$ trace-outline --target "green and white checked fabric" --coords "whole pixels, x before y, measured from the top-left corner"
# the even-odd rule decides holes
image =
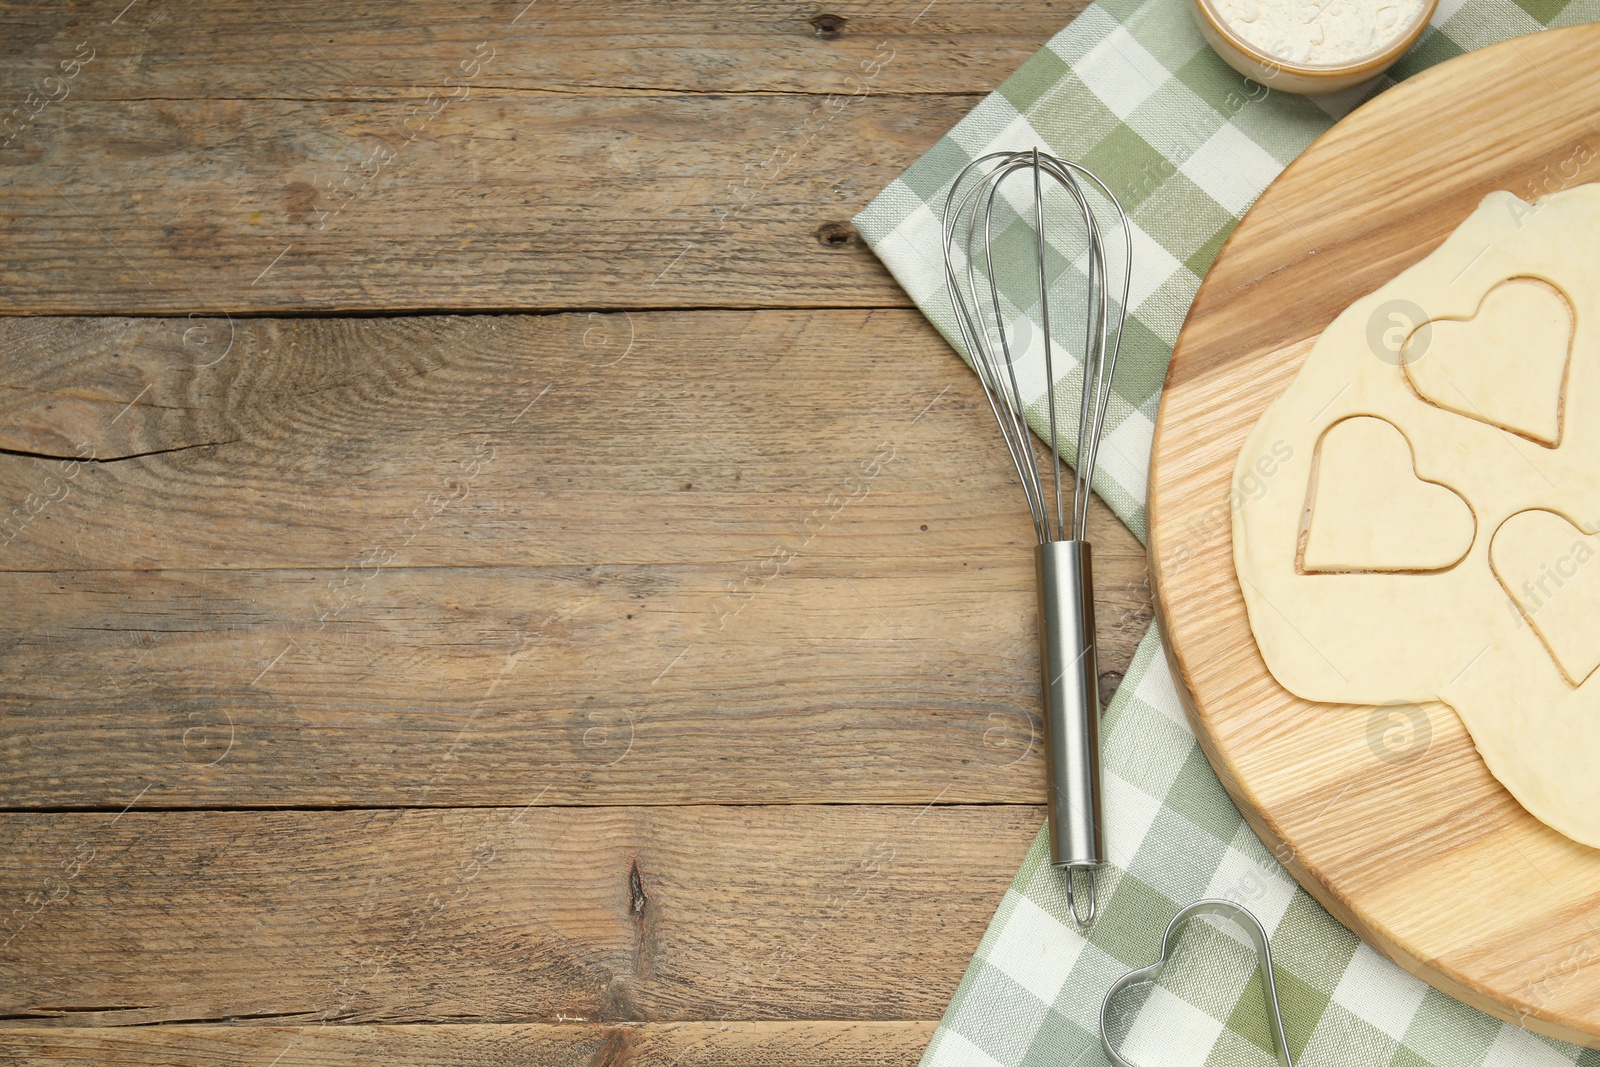
[[[1300,1066],[1466,1067],[1600,1066],[1600,1051],[1580,1050],[1495,1021],[1413,979],[1360,942],[1297,886],[1243,823],[1198,747],[1183,715],[1158,635],[1151,629],[1107,713],[1102,737],[1109,867],[1101,876],[1102,914],[1086,938],[1069,920],[1061,877],[1049,866],[1042,832],[1008,890],[922,1061],[927,1067],[1099,1067],[1098,1009],[1105,989],[1123,971],[1152,962],[1166,924],[1179,908],[1203,896],[1227,897],[1252,908],[1271,934],[1287,1031]],[[857,228],[940,331],[961,351],[944,281],[939,216],[950,181],[967,162],[987,152],[1040,146],[1089,166],[1118,193],[1134,225],[1135,267],[1122,355],[1095,487],[1141,540],[1145,535],[1145,477],[1159,390],[1171,348],[1201,278],[1241,216],[1280,170],[1339,117],[1393,80],[1488,43],[1550,27],[1600,20],[1600,0],[1443,0],[1421,41],[1380,84],[1329,97],[1306,98],[1268,91],[1231,71],[1203,44],[1185,0],[1097,0],[856,217]],[[1144,1067],[1273,1067],[1259,976],[1245,938],[1229,925],[1192,921],[1157,987],[1129,991],[1113,1026],[1124,1054]],[[1001,281],[1010,314],[1026,318],[1035,300],[1026,274]],[[1021,375],[1042,395],[1043,374],[1031,349]],[[1030,401],[1029,422],[1044,430],[1039,405]]]

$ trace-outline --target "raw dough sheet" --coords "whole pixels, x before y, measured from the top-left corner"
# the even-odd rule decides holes
[[[1443,701],[1458,712],[1491,771],[1532,815],[1577,841],[1600,848],[1600,536],[1600,268],[1600,185],[1585,185],[1528,205],[1507,191],[1491,193],[1436,251],[1339,315],[1318,338],[1289,389],[1262,416],[1242,448],[1235,471],[1234,558],[1254,634],[1272,676],[1293,694],[1312,701],[1373,704]],[[1251,472],[1263,457],[1273,457],[1283,471],[1264,495]]]

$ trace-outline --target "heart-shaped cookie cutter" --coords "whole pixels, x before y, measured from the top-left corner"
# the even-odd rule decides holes
[[[1283,1067],[1295,1067],[1283,1026],[1275,980],[1269,940],[1264,927],[1250,911],[1230,901],[1219,899],[1203,899],[1183,908],[1173,917],[1164,934],[1159,955],[1152,964],[1126,973],[1111,985],[1102,1002],[1100,1013],[1100,1033],[1104,1050],[1111,1062],[1119,1067],[1139,1067],[1123,1057],[1113,1046],[1108,1029],[1108,1018],[1112,1001],[1119,993],[1133,985],[1152,983],[1167,962],[1181,926],[1189,919],[1198,915],[1214,915],[1230,919],[1243,928],[1254,945],[1264,978],[1264,997],[1278,1058]]]

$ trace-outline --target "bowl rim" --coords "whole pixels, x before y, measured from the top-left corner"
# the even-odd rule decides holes
[[[1349,63],[1334,65],[1297,64],[1267,53],[1239,37],[1212,6],[1212,0],[1194,0],[1195,8],[1220,38],[1247,58],[1275,73],[1279,72],[1314,78],[1348,76],[1371,71],[1375,77],[1407,52],[1426,29],[1437,9],[1439,0],[1423,0],[1422,9],[1411,26],[1382,51]]]

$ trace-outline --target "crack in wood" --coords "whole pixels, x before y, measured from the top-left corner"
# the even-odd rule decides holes
[[[630,893],[630,913],[638,923],[643,924],[648,898],[644,891],[636,859],[631,866],[629,881]]]
[[[649,900],[644,888],[636,857],[631,864],[629,876],[629,900],[628,911],[634,922],[637,935],[634,953],[634,975],[640,978],[648,977],[649,971],[648,931],[646,910]]]
[[[5,455],[50,461],[82,462],[104,464],[201,448],[219,447],[223,445],[236,443],[241,439],[236,438],[224,441],[206,442],[108,457],[67,455],[59,455],[0,447],[0,455]]]
[[[97,1013],[142,1010],[148,1010],[154,1006],[146,1005],[123,1005],[91,1006],[36,1006],[31,1013],[8,1014],[0,1015],[0,1020],[29,1019],[39,1019],[74,1013]]]

